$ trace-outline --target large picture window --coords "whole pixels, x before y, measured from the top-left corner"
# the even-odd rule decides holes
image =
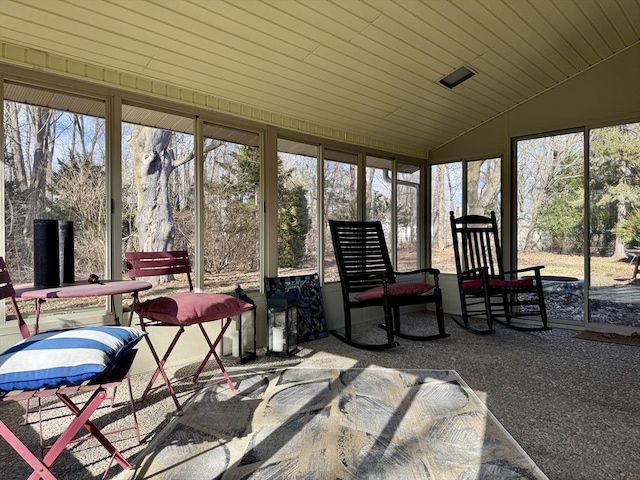
[[[195,237],[194,156],[193,119],[123,104],[122,143],[122,173],[123,247],[125,251],[149,251],[186,250],[192,255]]]
[[[324,196],[323,215],[325,228],[324,233],[324,281],[338,281],[339,277],[334,255],[332,242],[328,223],[328,219],[341,220],[358,220],[357,206],[358,162],[358,155],[351,153],[334,150],[324,149]]]
[[[299,276],[318,272],[318,250],[319,244],[318,213],[318,145],[292,141],[282,138],[278,140],[278,174],[277,178],[278,204],[278,276]]]
[[[260,154],[258,134],[205,123],[203,128],[204,132],[204,180],[204,263],[205,273],[204,286],[207,291],[230,292],[239,284],[245,289],[257,289],[260,285],[260,260],[259,256],[260,220]]]
[[[456,217],[469,214],[474,214],[488,216],[493,209],[499,220],[501,215],[501,165],[499,157],[490,159],[454,162],[431,166],[431,239],[432,265],[445,273],[455,273],[456,271],[450,224],[450,212],[453,211]]]
[[[419,166],[402,163],[398,163],[396,179],[397,184],[396,191],[396,225],[396,248],[397,252],[396,269],[400,271],[408,271],[420,268],[420,251],[419,246],[422,239],[419,220],[422,212],[421,203],[421,171]]]
[[[14,284],[34,282],[34,220],[43,219],[73,221],[74,265],[76,278],[87,278],[92,272],[101,276],[105,273],[106,227],[105,206],[106,185],[105,162],[105,106],[103,101],[7,83],[5,87],[4,117],[5,159],[4,165],[5,259]],[[105,306],[102,298],[72,300],[64,305],[64,309],[101,305]],[[62,302],[46,302],[41,307],[43,311],[58,311],[62,306]]]

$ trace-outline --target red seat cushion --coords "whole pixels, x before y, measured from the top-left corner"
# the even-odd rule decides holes
[[[187,292],[174,294],[151,299],[133,306],[134,311],[144,318],[176,325],[190,325],[236,316],[251,309],[251,304],[230,295],[199,292]]]
[[[507,280],[493,279],[489,279],[489,286],[502,289],[512,289],[516,290],[533,286],[533,278],[523,278],[525,279]],[[472,280],[464,281],[462,285],[462,289],[476,289],[482,287],[482,282],[481,278],[476,280]]]
[[[403,296],[418,295],[429,292],[430,290],[434,289],[434,286],[428,284],[416,282],[416,283],[407,282],[405,283],[398,283],[388,284],[388,291],[389,295],[398,296]],[[380,298],[383,296],[383,286],[378,286],[360,293],[355,296],[356,300],[362,301]]]

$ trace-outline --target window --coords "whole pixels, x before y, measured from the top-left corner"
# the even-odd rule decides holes
[[[206,123],[203,128],[204,134],[204,235],[204,264],[205,274],[204,285],[207,291],[230,292],[240,284],[244,290],[260,287],[260,282],[260,151],[259,144],[260,138],[258,134]]]
[[[420,166],[398,163],[397,168],[397,212],[396,216],[397,228],[396,236],[397,248],[397,254],[396,269],[400,271],[414,270],[420,268],[419,248],[418,248],[421,237],[419,229],[419,220],[422,210],[420,206],[421,173]]]
[[[359,220],[358,169],[359,155],[329,148],[324,149],[323,178],[317,179],[319,145],[279,138],[278,143],[278,223],[279,275],[301,275],[317,272],[321,236],[317,224],[319,210],[323,212],[321,217],[324,221],[324,258],[323,265],[325,282],[337,281],[338,277],[328,223],[328,219],[345,220]],[[371,156],[366,156],[363,187],[364,215],[365,220],[379,220],[382,224],[390,254],[406,270],[417,269],[419,262],[418,250],[419,240],[418,220],[421,189],[419,165],[401,164],[395,160]],[[321,183],[324,189],[321,203],[318,193]]]
[[[450,211],[457,217],[468,214],[475,214],[489,216],[491,210],[495,211],[499,221],[501,210],[501,171],[499,158],[456,162],[431,166],[431,184],[432,214],[431,219],[432,263],[435,268],[439,268],[441,272],[456,273],[455,261],[452,243],[450,221]]]
[[[318,149],[317,145],[291,141],[280,138],[278,142],[278,276],[285,276],[311,274],[318,272],[318,207]]]
[[[4,117],[5,153],[4,171],[5,181],[5,259],[14,283],[32,283],[34,279],[34,249],[33,224],[36,219],[55,219],[73,222],[74,270],[76,279],[86,279],[92,272],[102,276],[105,271],[106,232],[105,201],[106,190],[104,102],[95,99],[73,96],[62,93],[7,83],[5,87]],[[65,304],[64,309],[92,306],[105,306],[102,298],[75,299]],[[45,302],[41,310],[51,312],[63,309],[62,302]]]
[[[194,154],[193,119],[130,105],[123,105],[122,142],[122,175],[123,247],[124,251],[149,251],[186,250],[193,256],[195,235]]]
[[[358,155],[335,150],[325,149],[323,166],[324,176],[324,206],[323,204],[325,230],[324,235],[324,282],[335,281],[339,280],[328,223],[328,219],[343,220],[358,220],[357,205]]]
[[[432,267],[437,268],[442,272],[451,273],[456,272],[449,216],[449,212],[453,211],[457,217],[463,213],[462,196],[462,161],[445,164],[431,166],[431,196],[432,200],[431,229]]]
[[[367,156],[366,158],[365,181],[365,220],[379,220],[382,224],[388,246],[392,244],[390,234],[392,222],[392,200],[393,170],[393,160]]]
[[[545,265],[542,275],[584,279],[584,133],[577,132],[519,140],[516,143],[517,180],[516,196],[517,266]],[[550,319],[582,323],[584,315],[581,284],[574,282],[546,282],[545,301]]]
[[[589,167],[589,263],[590,267],[589,286],[589,322],[637,326],[640,318],[640,302],[632,300],[640,295],[640,278],[633,278],[636,255],[640,254],[640,123],[634,123],[590,130]]]

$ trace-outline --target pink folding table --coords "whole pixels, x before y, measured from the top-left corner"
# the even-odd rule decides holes
[[[116,325],[120,325],[120,321],[115,312],[115,308],[113,296],[131,293],[135,293],[150,289],[153,285],[148,282],[133,280],[101,280],[95,283],[89,283],[86,281],[78,281],[68,284],[63,284],[58,287],[42,288],[36,287],[32,284],[23,284],[15,286],[15,296],[22,299],[35,299],[35,333],[39,333],[39,320],[42,303],[50,299],[64,299],[93,297],[110,296],[114,313],[114,318]]]

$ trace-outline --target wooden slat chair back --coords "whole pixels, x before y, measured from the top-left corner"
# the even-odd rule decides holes
[[[460,256],[459,260],[463,271],[469,271],[471,277],[476,276],[481,279],[480,269],[486,268],[489,278],[503,278],[502,255],[497,235],[498,231],[493,225],[489,218],[475,215],[471,215],[465,218],[470,223],[462,224],[457,229],[458,237],[453,241],[459,240],[461,244],[461,249],[455,249],[456,257]]]
[[[140,434],[131,385],[129,379],[129,371],[135,358],[136,349],[128,349],[115,364],[94,378],[76,383],[61,383],[56,386],[52,386],[53,379],[48,378],[46,387],[31,389],[0,390],[0,402],[40,400],[49,397],[57,397],[72,414],[73,418],[65,429],[50,446],[45,445],[41,417],[38,422],[38,431],[40,439],[40,456],[36,455],[2,419],[0,419],[0,435],[34,471],[28,479],[56,480],[50,467],[70,443],[77,441],[79,432],[84,429],[104,447],[111,456],[111,460],[106,468],[105,477],[114,460],[124,469],[128,469],[131,465],[121,452],[105,437],[112,433],[119,433],[126,430],[135,430],[136,439],[140,442]],[[127,380],[133,419],[133,426],[105,433],[89,419],[102,403],[108,398],[107,389],[115,389]],[[95,342],[96,327],[81,327],[50,332],[42,332],[32,337],[16,301],[15,292],[5,261],[0,256],[0,301],[8,300],[15,315],[18,328],[24,340],[32,340],[34,344],[37,339],[53,336],[57,338],[67,331],[72,332],[71,340],[76,346],[83,330],[89,331],[89,338]],[[10,355],[5,355],[10,351],[23,356],[26,350],[21,343],[2,353],[3,360],[0,364],[5,366],[12,362]],[[88,400],[80,407],[69,397],[73,394],[87,392],[91,394]],[[50,353],[43,363],[42,367],[49,377],[55,364]],[[33,376],[26,372],[24,382],[36,382]],[[42,356],[42,351],[53,352],[45,349],[35,353]],[[3,380],[6,372],[0,368]],[[126,327],[105,327],[121,329]],[[11,411],[4,408],[4,412]]]
[[[341,280],[344,281],[344,290],[349,294],[362,292],[381,285],[381,279],[385,277],[389,283],[394,281],[392,265],[380,223],[376,222],[342,222],[332,221],[332,238],[336,238],[334,248],[340,259],[337,264]]]
[[[178,329],[164,355],[160,358],[149,335],[145,337],[157,367],[142,395],[141,400],[146,398],[160,375],[174,402],[178,414],[182,414],[182,407],[164,367],[186,326],[197,324],[209,348],[192,379],[195,384],[212,355],[230,389],[236,390],[215,348],[222,340],[225,333],[232,322],[232,318],[254,308],[251,304],[231,295],[214,293],[194,292],[191,276],[191,264],[188,253],[183,250],[157,252],[126,252],[124,258],[125,268],[130,279],[171,276],[181,274],[187,275],[188,291],[171,293],[141,301],[138,295],[134,294],[129,323],[131,324],[134,314],[138,315],[140,327],[145,331],[152,326],[172,326]],[[217,338],[212,342],[202,323],[218,320],[223,322]]]
[[[511,271],[504,271],[496,214],[492,211],[489,217],[478,215],[467,215],[456,218],[454,212],[450,211],[450,220],[462,314],[462,323],[454,315],[453,319],[465,329],[481,334],[493,332],[493,321],[517,330],[534,331],[547,329],[547,315],[543,292],[541,270],[544,266],[529,267]],[[529,326],[511,323],[514,318],[533,318],[543,325]],[[488,325],[485,329],[472,326],[472,319],[480,319]]]
[[[435,269],[422,269],[409,272],[398,272],[393,269],[381,223],[376,221],[364,222],[329,220],[331,235],[341,283],[345,322],[344,331],[338,329],[331,331],[335,336],[352,346],[372,350],[391,348],[398,345],[395,337],[424,341],[448,337],[444,327],[444,315],[442,305],[442,296],[438,279],[439,271]],[[365,343],[354,340],[352,333],[351,310],[382,305],[386,323],[379,325],[386,330],[386,342],[374,343]],[[431,335],[415,335],[402,330],[400,320],[400,306],[434,303],[437,319],[438,333]],[[433,278],[434,283],[418,282],[398,282],[399,277],[429,273]]]
[[[187,251],[182,250],[178,251],[151,252],[126,252],[125,257],[125,268],[129,277],[133,279],[144,277],[166,277],[183,274],[186,276],[189,291],[192,292],[194,288],[191,275],[192,271],[191,263]]]

